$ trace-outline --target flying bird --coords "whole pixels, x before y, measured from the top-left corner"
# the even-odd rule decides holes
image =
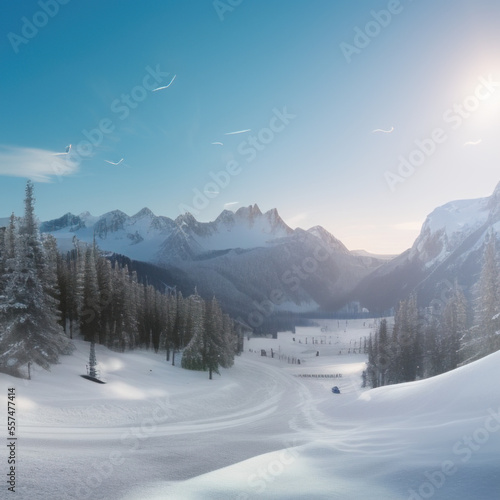
[[[474,146],[480,144],[482,141],[482,139],[478,139],[480,140],[472,141],[466,141],[468,142],[464,143],[464,146],[468,146],[469,145]]]
[[[251,129],[247,129],[243,130],[237,131],[226,133],[223,135],[232,135],[244,133],[251,131]]]
[[[394,127],[390,127],[392,128],[388,130],[380,129],[376,129],[371,132],[373,133],[379,132],[386,133],[392,133],[394,131]]]
[[[70,153],[72,145],[70,144],[65,148],[65,152],[63,153],[56,153],[53,155],[65,155]]]
[[[154,89],[153,88],[153,92],[154,92],[168,88],[173,82],[175,80],[176,76],[175,74],[174,76],[168,85],[164,86]]]
[[[213,142],[210,144],[214,145],[218,145],[223,146],[223,143],[221,142]]]
[[[103,160],[108,163],[116,166],[120,164],[125,160],[123,158],[121,159],[117,162],[107,161],[109,160]]]

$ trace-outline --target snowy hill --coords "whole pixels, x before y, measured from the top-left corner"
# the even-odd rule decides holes
[[[277,340],[252,338],[232,368],[210,382],[206,373],[190,372],[165,362],[163,354],[145,351],[115,353],[97,345],[98,368],[107,384],[96,384],[80,377],[88,358],[89,344],[76,340],[76,351],[46,372],[34,366],[31,381],[22,381],[0,373],[0,390],[7,395],[7,387],[16,387],[18,452],[16,497],[21,500],[74,499],[138,500],[143,499],[203,500],[210,499],[352,499],[417,500],[430,497],[442,500],[491,500],[498,497],[500,483],[497,460],[500,450],[500,395],[492,381],[500,378],[500,352],[457,370],[426,380],[369,390],[360,389],[360,375],[366,356],[337,354],[371,330],[360,321],[350,321],[347,331],[331,320],[326,327],[335,343],[322,345],[319,358],[303,339],[320,334],[319,328],[297,328],[296,335],[282,334]],[[283,360],[259,357],[255,351],[272,348],[281,354],[303,358],[302,365],[288,364]],[[334,381],[323,376],[340,372],[344,377]],[[0,412],[7,413],[7,397],[0,401]],[[339,385],[342,394],[332,395],[331,385]],[[297,376],[314,373],[315,378]]]
[[[500,182],[490,197],[470,200],[461,200],[448,203],[434,210],[427,218],[418,237],[411,248],[375,271],[361,282],[352,295],[372,309],[386,309],[414,290],[418,291],[420,305],[428,305],[432,299],[437,297],[457,279],[467,292],[477,279],[481,264],[485,240],[492,230],[498,235],[500,231]]]

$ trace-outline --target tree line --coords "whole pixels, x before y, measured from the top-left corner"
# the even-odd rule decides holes
[[[367,347],[368,355],[367,369],[363,374],[363,385],[374,387],[416,380],[440,374],[481,358],[500,349],[500,272],[497,256],[495,234],[490,234],[485,245],[482,268],[478,281],[472,291],[473,300],[470,304],[458,283],[448,284],[446,301],[436,300],[427,307],[419,309],[417,305],[417,296],[413,294],[408,298],[400,302],[391,329],[386,319],[381,321],[377,332],[369,338]]]
[[[26,184],[25,215],[19,218],[12,213],[8,227],[0,231],[0,371],[22,376],[24,367],[29,363],[35,363],[47,369],[58,360],[59,355],[70,353],[73,348],[71,340],[78,334],[83,340],[104,345],[112,350],[123,351],[141,347],[165,352],[167,360],[175,364],[176,353],[183,351],[181,364],[183,368],[208,371],[210,377],[222,367],[231,367],[238,348],[238,324],[225,314],[215,298],[210,301],[203,300],[196,291],[186,298],[180,293],[161,291],[146,283],[139,283],[136,274],[116,261],[112,263],[95,244],[84,244],[74,238],[72,250],[64,254],[59,252],[55,238],[49,234],[40,235],[34,211],[33,183]]]

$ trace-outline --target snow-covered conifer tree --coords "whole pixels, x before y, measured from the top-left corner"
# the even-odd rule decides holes
[[[183,352],[181,366],[188,369],[202,371],[206,370],[205,357],[204,324],[204,302],[195,290],[195,294],[188,297],[187,301],[188,327],[187,327],[190,340]]]
[[[71,352],[72,346],[58,322],[58,314],[47,278],[48,274],[46,254],[41,240],[34,212],[33,185],[29,180],[26,187],[25,212],[14,240],[15,248],[15,255],[11,264],[11,271],[8,275],[5,290],[7,299],[2,305],[2,320],[0,324],[0,370],[20,375],[22,367],[31,361],[48,370],[51,363],[56,363],[60,354]]]
[[[485,247],[482,268],[479,280],[476,287],[475,324],[463,338],[461,348],[463,353],[464,363],[468,363],[500,349],[500,295],[499,284],[500,272],[497,259],[496,250],[496,237],[494,233],[491,233]]]

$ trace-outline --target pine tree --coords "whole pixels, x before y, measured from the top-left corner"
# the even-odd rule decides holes
[[[54,284],[46,279],[51,273],[48,268],[46,254],[39,234],[34,211],[33,185],[29,180],[26,186],[25,214],[20,224],[17,235],[12,229],[8,246],[15,245],[15,255],[10,264],[11,271],[8,275],[5,289],[8,300],[2,304],[2,320],[0,326],[0,369],[17,375],[21,374],[21,368],[29,363],[35,363],[48,370],[51,364],[57,362],[59,355],[71,352],[72,346],[58,322],[59,318],[51,288]]]
[[[187,322],[187,332],[190,337],[190,341],[185,348],[182,356],[181,365],[184,368],[203,371],[207,369],[206,362],[206,347],[204,335],[204,313],[205,305],[201,297],[196,293],[187,299],[188,303],[187,309],[188,313]]]
[[[223,346],[222,355],[220,359],[220,363],[221,367],[226,368],[231,368],[234,364],[234,358],[238,351],[238,337],[234,321],[233,321],[228,314],[223,314]]]
[[[126,348],[131,349],[135,347],[137,343],[138,331],[138,318],[137,301],[136,299],[138,291],[140,287],[132,274],[131,277],[127,266],[122,267],[122,277],[125,291],[124,300],[125,307],[124,314],[125,327],[124,331],[126,336]]]
[[[161,335],[166,335],[166,311],[164,307],[163,295],[157,290],[153,290],[151,295],[152,299],[152,305],[151,312],[152,316],[151,327],[151,340],[153,348],[157,353],[159,351]],[[165,338],[165,345],[167,342]]]
[[[476,289],[475,325],[463,336],[461,348],[465,364],[485,356],[500,349],[500,302],[499,278],[500,274],[497,260],[496,249],[496,238],[494,233],[490,234],[485,247],[483,259],[483,264],[479,280]]]
[[[441,322],[439,320],[439,316],[435,314],[431,314],[429,317],[425,327],[424,340],[424,374],[428,377],[440,374],[445,371],[445,363],[446,349],[443,339]]]
[[[203,340],[204,348],[204,364],[209,373],[209,379],[212,379],[212,373],[214,372],[220,375],[219,366],[223,352],[223,321],[220,309],[215,298],[213,298],[212,301],[205,304],[205,319]]]
[[[460,357],[460,346],[461,338],[465,335],[467,326],[467,305],[465,297],[457,282],[455,282],[450,298],[445,305],[443,310],[442,327],[442,343],[443,371],[448,371],[454,369],[459,365]]]
[[[177,351],[180,347],[180,320],[178,304],[179,300],[177,296],[169,293],[168,298],[168,324],[169,334],[166,344],[171,346],[172,352],[172,366],[176,365],[175,364],[175,355]],[[169,361],[169,351],[167,351],[167,361]]]
[[[96,369],[97,363],[95,351],[95,343],[93,339],[90,343],[89,365],[89,376],[95,378],[97,377],[97,373]]]
[[[380,322],[377,339],[378,339],[378,345],[377,368],[379,381],[379,385],[382,386],[386,385],[387,372],[389,365],[389,341],[388,332],[387,321],[384,317]]]
[[[411,295],[408,300],[401,302],[400,309],[397,320],[399,320],[397,341],[398,345],[398,353],[399,371],[402,382],[411,381],[416,379],[421,356],[421,348],[422,344],[419,331],[418,314],[415,295]]]
[[[114,339],[112,335],[113,321],[112,315],[114,299],[111,262],[102,256],[94,242],[94,253],[96,257],[95,265],[96,269],[97,286],[99,290],[99,297],[100,301],[99,306],[99,324],[98,326],[100,342],[110,348],[116,347],[120,339]]]
[[[80,282],[79,326],[81,334],[83,335],[84,340],[89,341],[100,342],[100,293],[97,278],[95,246],[85,248],[83,252],[83,261],[81,265],[79,282]]]
[[[374,346],[374,342],[371,333],[368,340],[368,347],[367,345],[368,355],[368,361],[367,366],[366,375],[369,385],[373,388],[378,387],[378,379],[376,367],[376,362],[377,354],[376,349]]]

